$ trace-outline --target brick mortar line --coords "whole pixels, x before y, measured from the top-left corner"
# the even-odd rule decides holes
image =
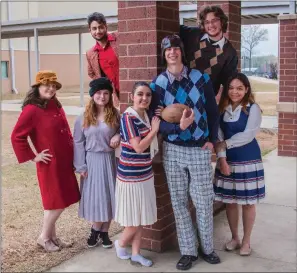
[[[175,224],[175,222],[173,222],[164,227],[160,230],[151,228],[145,228],[148,230],[158,231],[162,231],[173,224]],[[166,217],[159,219],[158,221],[163,219]],[[171,215],[173,213],[172,211]]]

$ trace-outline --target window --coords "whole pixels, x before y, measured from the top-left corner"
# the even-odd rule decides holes
[[[8,77],[8,61],[1,61],[1,65],[2,79],[7,79]]]

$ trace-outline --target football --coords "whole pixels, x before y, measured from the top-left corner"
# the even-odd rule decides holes
[[[182,116],[184,109],[190,111],[190,108],[187,106],[183,104],[179,104],[177,103],[175,104],[171,104],[164,108],[161,114],[162,119],[170,123],[180,123],[180,120]]]

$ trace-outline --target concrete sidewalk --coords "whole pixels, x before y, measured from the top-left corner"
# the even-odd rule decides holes
[[[262,121],[261,128],[272,129],[277,129],[278,125],[278,123],[277,116],[262,116]],[[4,111],[9,111],[20,112],[21,110],[21,104],[17,103],[11,103],[1,102],[1,110]],[[74,116],[78,115],[84,111],[84,107],[74,106],[63,106],[63,108],[66,114],[69,115],[74,115]]]
[[[215,217],[214,226],[214,238],[215,248],[223,263],[216,265],[211,265],[200,259],[194,265],[189,272],[296,272],[296,163],[296,158],[282,157],[278,157],[275,150],[264,158],[264,164],[266,180],[266,190],[267,196],[264,203],[257,205],[257,216],[255,226],[253,232],[251,245],[253,250],[251,257],[241,257],[236,252],[228,253],[223,250],[224,242],[230,238],[230,233],[226,217],[224,212]],[[152,268],[137,267],[133,266],[127,261],[120,260],[116,257],[114,248],[107,250],[100,247],[95,248],[97,249],[88,250],[80,254],[56,267],[52,268],[49,272],[178,272],[175,267],[176,263],[180,257],[178,250],[173,250],[160,254],[142,250],[142,254],[154,260],[154,264]]]

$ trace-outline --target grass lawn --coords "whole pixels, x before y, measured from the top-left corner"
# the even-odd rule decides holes
[[[273,116],[277,115],[276,108],[276,107],[278,100],[278,93],[271,93],[265,94],[264,92],[258,93],[256,92],[254,93],[256,102],[258,103],[261,108],[263,112],[262,114],[264,115]]]
[[[277,92],[278,94],[278,87],[279,87],[278,83],[262,82],[264,81],[253,79],[249,79],[252,87],[252,91],[255,92]]]

